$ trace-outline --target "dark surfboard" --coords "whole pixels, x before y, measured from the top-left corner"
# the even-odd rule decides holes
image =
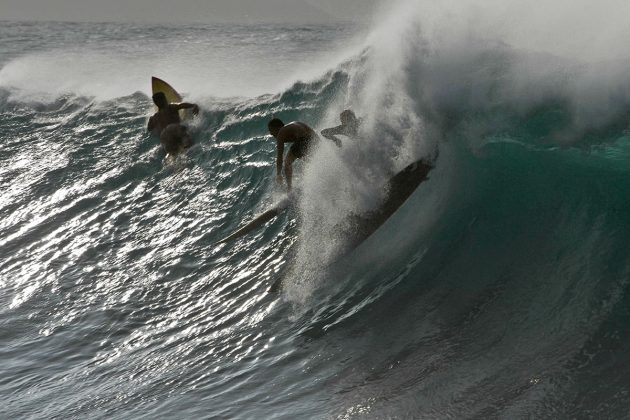
[[[346,252],[339,257],[340,258],[352,251],[376,231],[390,217],[396,212],[413,193],[422,182],[428,179],[428,173],[434,168],[433,164],[424,160],[419,160],[406,167],[391,178],[387,184],[387,196],[378,209],[365,215],[359,216],[354,216],[348,228],[344,229],[344,236],[350,239]],[[284,271],[280,276],[271,286],[268,290],[270,293],[275,292],[279,289],[286,274]]]
[[[387,196],[378,209],[365,215],[354,217],[347,230],[347,236],[350,240],[348,252],[355,248],[370,236],[390,217],[396,212],[413,193],[420,184],[428,178],[428,174],[434,165],[423,160],[419,160],[406,167],[395,175],[388,182],[387,187]]]

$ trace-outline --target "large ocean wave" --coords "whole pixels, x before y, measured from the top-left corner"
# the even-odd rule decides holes
[[[330,56],[307,70],[312,75],[274,94],[224,95],[192,78],[175,79],[203,109],[190,126],[196,145],[184,156],[170,162],[144,128],[151,106],[137,61],[124,64],[133,76],[109,90],[127,51],[98,58],[64,48],[82,67],[66,71],[82,77],[62,83],[62,60],[48,50],[15,54],[0,67],[0,177],[3,187],[0,206],[0,322],[4,331],[0,383],[5,402],[0,413],[8,417],[340,417],[463,418],[573,417],[626,418],[629,369],[624,361],[628,347],[630,257],[625,243],[630,232],[630,66],[624,57],[581,56],[560,42],[552,50],[535,49],[521,37],[489,38],[484,25],[451,27],[434,12],[403,3],[363,43],[347,42],[344,57],[330,66]],[[337,124],[338,113],[348,107],[363,118],[360,140],[345,140],[341,149],[323,141],[308,163],[296,163],[297,202],[270,223],[235,242],[216,243],[284,195],[273,184],[275,144],[265,133],[269,118],[304,121],[318,129]],[[394,216],[356,249],[348,249],[341,225],[378,207],[386,193],[382,181],[422,156],[436,160],[429,177]],[[104,42],[129,47],[135,35],[165,28],[99,25]],[[292,28],[241,28],[242,33],[260,31],[272,39]],[[101,87],[89,88],[90,72],[111,74]],[[476,22],[491,22],[493,16],[465,13]],[[41,74],[55,70],[53,89]],[[266,290],[280,278],[283,286],[276,294]],[[104,59],[113,66],[80,64]],[[87,34],[95,28],[65,24]]]

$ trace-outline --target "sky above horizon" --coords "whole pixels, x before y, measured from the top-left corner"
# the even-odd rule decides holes
[[[318,23],[345,21],[361,21],[369,17],[378,0],[179,0],[175,2],[171,0],[0,0],[0,20],[41,21],[86,21],[90,22],[113,21],[158,22],[226,22],[249,23],[272,22]]]

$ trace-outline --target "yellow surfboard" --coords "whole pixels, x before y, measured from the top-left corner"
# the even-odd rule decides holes
[[[151,77],[152,89],[152,95],[158,92],[162,92],[165,94],[166,98],[169,103],[179,103],[183,101],[181,95],[169,84],[161,79],[155,77]],[[190,113],[185,110],[180,110],[180,118],[183,120],[189,119]]]

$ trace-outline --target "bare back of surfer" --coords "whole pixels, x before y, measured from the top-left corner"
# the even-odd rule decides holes
[[[300,122],[292,122],[285,125],[279,118],[275,118],[268,122],[268,129],[270,133],[276,140],[277,155],[276,162],[276,182],[282,183],[282,172],[283,168],[289,192],[292,187],[292,165],[295,159],[305,159],[309,153],[309,149],[318,138],[316,132],[310,127],[304,123]],[[292,143],[288,153],[284,157],[284,151],[285,143]]]
[[[180,103],[168,103],[165,94],[161,92],[157,92],[152,98],[159,110],[148,120],[147,130],[159,133],[161,143],[167,153],[174,155],[187,148],[192,145],[192,140],[185,126],[181,124],[181,119],[179,114],[179,110],[184,109],[192,109],[193,114],[197,114],[199,110],[198,105],[184,102]]]

